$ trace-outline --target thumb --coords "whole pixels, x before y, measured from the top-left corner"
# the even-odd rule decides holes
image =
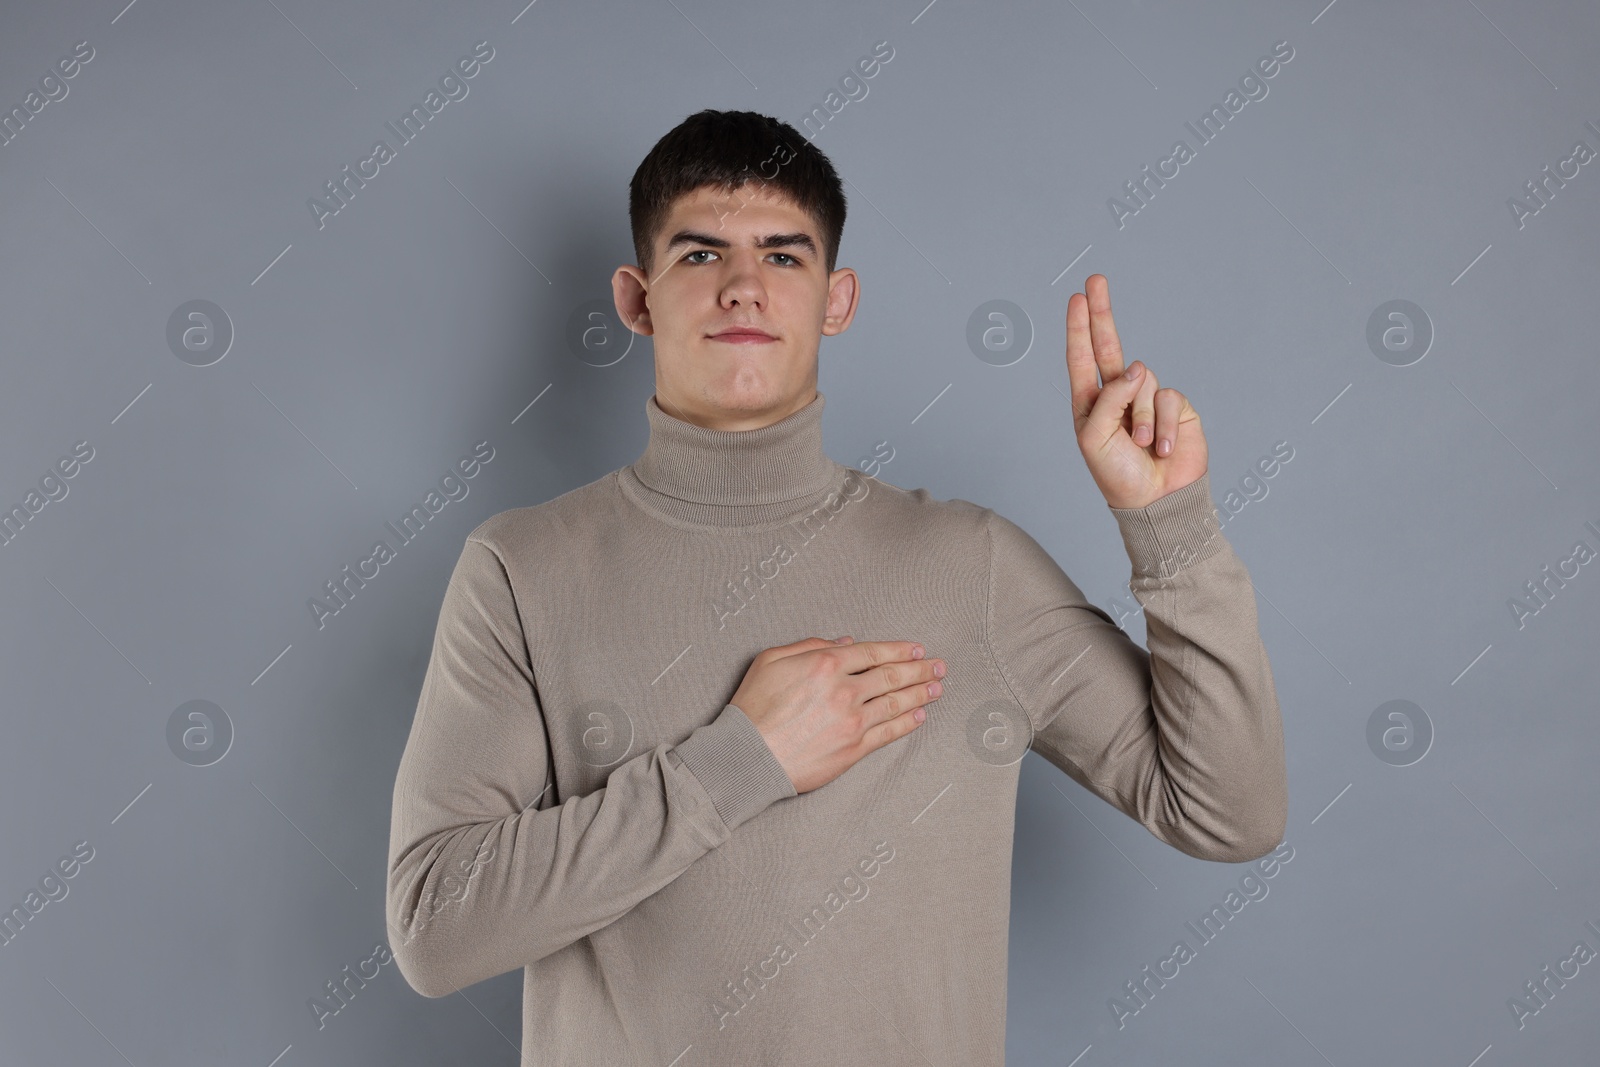
[[[1107,440],[1120,429],[1124,414],[1135,398],[1147,372],[1142,362],[1135,360],[1122,374],[1104,384],[1087,420],[1087,425],[1092,431],[1092,439],[1097,445]]]

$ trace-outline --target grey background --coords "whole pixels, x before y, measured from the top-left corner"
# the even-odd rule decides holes
[[[1599,9],[1573,3],[939,3],[321,4],[291,0],[235,5],[8,4],[0,23],[0,111],[10,111],[82,39],[95,56],[1,153],[0,505],[9,510],[80,440],[95,454],[0,553],[6,739],[0,746],[0,906],[16,906],[79,840],[94,853],[0,953],[0,1061],[21,1064],[515,1064],[519,973],[426,1001],[389,965],[320,1030],[307,1002],[384,940],[383,889],[391,793],[446,580],[467,531],[496,511],[546,500],[638,457],[653,379],[647,338],[611,365],[568,344],[568,322],[630,261],[626,180],[657,137],[700,107],[755,109],[797,124],[880,39],[895,55],[815,136],[846,179],[850,211],[841,257],[865,283],[856,323],[820,351],[828,453],[852,466],[889,441],[885,480],[991,506],[1035,535],[1098,605],[1128,604],[1126,555],[1073,442],[1063,355],[1066,297],[1105,272],[1124,345],[1202,413],[1217,505],[1280,440],[1295,454],[1223,528],[1250,568],[1286,725],[1294,859],[1121,1030],[1107,1004],[1235,885],[1242,869],[1182,856],[1030,754],[1018,803],[1008,1022],[1011,1064],[1571,1064],[1594,1056],[1600,963],[1590,963],[1519,1030],[1507,1000],[1600,926],[1595,705],[1600,566],[1586,565],[1521,629],[1507,602],[1584,542],[1600,550],[1594,323],[1600,164],[1586,165],[1520,226],[1507,202],[1581,140],[1600,150]],[[306,204],[481,39],[495,52],[469,86],[320,230]],[[496,458],[320,631],[306,604],[485,438]],[[1162,156],[1280,40],[1295,54],[1209,144],[1119,229],[1106,202]],[[203,368],[178,359],[165,337],[172,312],[195,298],[217,303],[235,331],[228,354]],[[967,347],[968,316],[995,298],[1020,306],[1033,337],[1024,357],[997,367]],[[167,740],[173,712],[194,699],[218,704],[235,733],[221,761],[192,767]],[[1421,761],[1369,746],[1368,719],[1390,700],[1413,701],[1434,735]],[[1385,361],[1367,342],[1369,319],[1392,299],[1425,312],[1432,343]]]

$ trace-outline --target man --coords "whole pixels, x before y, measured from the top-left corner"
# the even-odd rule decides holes
[[[646,404],[650,440],[637,462],[542,504],[500,512],[471,532],[445,594],[426,677],[395,787],[387,899],[394,955],[409,984],[430,998],[523,967],[523,1064],[738,1065],[770,1064],[995,1065],[1003,1063],[1009,876],[1018,766],[1028,747],[1183,853],[1220,862],[1251,861],[1280,843],[1288,803],[1281,720],[1246,570],[1220,532],[1211,503],[1201,423],[1187,400],[1136,361],[1126,374],[1102,275],[1067,302],[1067,360],[1078,446],[1125,539],[1151,651],[1137,647],[1023,530],[984,506],[901,489],[834,462],[822,451],[819,340],[848,328],[861,295],[855,271],[834,266],[845,214],[839,180],[824,155],[787,125],[754,113],[702,111],[665,136],[642,162],[629,191],[638,266],[620,266],[612,281],[618,314],[654,344],[656,391]]]

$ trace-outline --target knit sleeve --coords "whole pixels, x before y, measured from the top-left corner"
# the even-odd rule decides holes
[[[1089,603],[1078,587],[1033,538],[1005,518],[990,511],[991,569],[986,636],[997,669],[1033,729],[1031,749],[1178,850],[1201,859],[1237,863],[1257,858],[1279,844],[1287,819],[1287,785],[1280,710],[1257,619],[1253,585],[1241,560],[1221,534],[1212,506],[1208,473],[1141,509],[1112,509],[1134,570],[1130,586],[1146,617],[1148,651],[1140,647],[1099,608]]]
[[[734,828],[780,798],[796,795],[789,777],[749,718],[731,703],[677,746],[659,744],[617,765],[600,789],[554,802],[546,718],[507,571],[490,544],[469,538],[452,573],[442,604],[424,682],[394,786],[385,905],[393,955],[410,986],[435,998],[538,960],[617,920],[728,838]]]

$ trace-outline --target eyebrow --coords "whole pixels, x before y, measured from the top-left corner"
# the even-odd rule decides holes
[[[809,234],[802,232],[765,235],[757,241],[755,247],[763,249],[790,247],[802,247],[814,256],[818,253],[815,244]],[[700,244],[715,248],[731,248],[731,242],[718,236],[690,230],[683,230],[676,233],[667,244],[663,254],[670,254],[675,247],[688,244]]]

